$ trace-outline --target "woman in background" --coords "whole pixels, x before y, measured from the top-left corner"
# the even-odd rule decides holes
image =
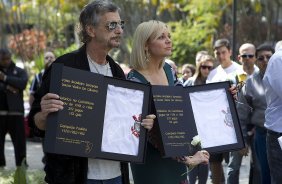
[[[183,87],[197,85],[206,84],[206,79],[213,67],[215,60],[212,56],[208,55],[203,55],[197,64],[196,69],[194,76],[190,78],[184,83]],[[205,184],[207,183],[208,175],[209,168],[208,165],[201,164],[197,166],[192,170],[188,173],[189,183],[190,184],[195,184],[198,177],[198,184]]]
[[[188,79],[183,85],[184,87],[187,86],[191,86],[195,85],[206,84],[206,79],[210,72],[213,68],[215,60],[212,56],[208,55],[203,55],[205,56],[202,56],[200,61],[197,63],[196,70],[194,76]]]
[[[182,85],[190,78],[195,74],[195,66],[192,64],[184,64],[182,67],[182,76],[183,77],[179,78],[179,80]]]

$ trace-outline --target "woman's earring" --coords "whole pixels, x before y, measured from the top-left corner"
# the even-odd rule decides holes
[[[147,64],[150,60],[150,56],[151,57],[149,52],[146,50],[145,51],[145,61]]]

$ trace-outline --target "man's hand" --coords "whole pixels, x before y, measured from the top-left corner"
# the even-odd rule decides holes
[[[19,89],[16,88],[12,86],[8,85],[7,84],[6,89],[15,94],[15,93],[19,93]]]
[[[58,95],[56,94],[51,93],[47,93],[46,95],[42,97],[40,105],[41,105],[41,111],[36,114],[35,113],[34,120],[36,125],[39,129],[44,130],[45,130],[46,126],[46,120],[49,113],[56,112],[63,109],[63,105],[64,103],[60,100]]]
[[[40,105],[41,105],[41,112],[42,112],[47,115],[46,116],[46,118],[48,114],[52,112],[56,112],[63,109],[63,105],[64,103],[60,100],[58,95],[56,94],[51,93],[47,93],[46,95],[42,97]]]

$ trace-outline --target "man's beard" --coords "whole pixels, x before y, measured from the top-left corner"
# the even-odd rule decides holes
[[[116,48],[120,46],[121,40],[121,36],[118,36],[110,38],[109,43],[108,41],[108,45],[112,48]],[[114,41],[114,45],[113,43]]]

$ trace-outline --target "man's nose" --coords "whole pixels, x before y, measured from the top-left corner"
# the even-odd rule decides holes
[[[115,33],[120,34],[124,33],[123,32],[123,29],[121,25],[118,24],[115,30]]]

